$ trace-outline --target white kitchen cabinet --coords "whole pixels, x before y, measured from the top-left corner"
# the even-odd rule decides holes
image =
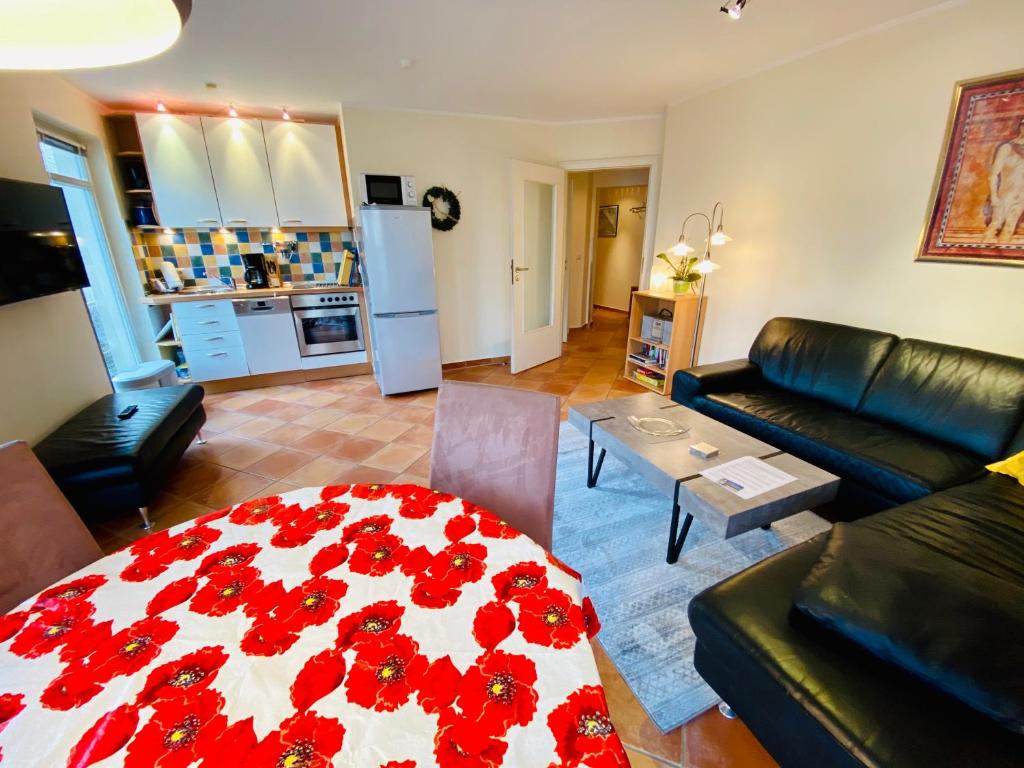
[[[231,228],[260,227],[277,227],[279,223],[261,121],[253,119],[201,117],[209,159],[224,226]]]
[[[136,118],[159,222],[162,226],[174,228],[217,227],[222,226],[221,214],[205,143],[201,117],[155,114],[137,114]]]
[[[335,126],[318,124],[264,120],[263,126],[280,223],[284,227],[319,226],[339,227],[348,225],[342,180],[340,158]]]

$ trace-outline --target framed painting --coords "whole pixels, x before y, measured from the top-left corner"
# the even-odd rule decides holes
[[[956,86],[943,149],[932,194],[930,211],[919,248],[917,260],[976,263],[1024,266],[1024,70],[960,82]]]
[[[613,238],[617,236],[618,219],[619,209],[619,205],[605,205],[599,206],[598,225],[598,237]]]

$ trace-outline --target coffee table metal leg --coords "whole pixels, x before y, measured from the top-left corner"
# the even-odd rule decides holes
[[[588,466],[587,487],[592,488],[596,486],[606,454],[606,450],[602,448],[599,455],[596,467],[594,465],[594,452],[595,444],[592,438],[589,442],[588,457]]]
[[[679,491],[681,482],[677,481],[675,485],[672,514],[667,556],[667,563],[672,564],[677,562],[693,520],[692,514],[687,513],[683,522],[682,530],[678,532],[679,517],[681,511],[679,501]]]

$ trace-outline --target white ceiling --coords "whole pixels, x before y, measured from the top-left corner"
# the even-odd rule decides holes
[[[667,105],[829,44],[920,11],[950,4],[936,0],[750,0],[742,21],[732,21],[717,10],[722,0],[333,0],[194,0],[193,13],[179,42],[168,52],[147,62],[68,75],[81,87],[107,103],[141,103],[162,97],[170,104],[226,103],[321,113],[335,112],[338,102],[561,121],[657,114]],[[401,58],[414,61],[410,70],[399,67]],[[203,85],[214,80],[220,87],[211,93]]]

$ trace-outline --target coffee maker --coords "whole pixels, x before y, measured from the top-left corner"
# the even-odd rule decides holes
[[[244,254],[241,256],[244,267],[244,277],[247,288],[251,289],[258,288],[269,288],[269,281],[264,254]]]

